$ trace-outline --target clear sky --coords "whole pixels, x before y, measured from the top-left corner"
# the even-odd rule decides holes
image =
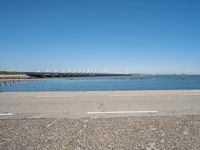
[[[200,74],[200,0],[0,0],[0,70],[37,71],[57,70],[58,71],[70,69],[102,69],[109,68],[113,71],[117,71],[137,73],[181,73]]]

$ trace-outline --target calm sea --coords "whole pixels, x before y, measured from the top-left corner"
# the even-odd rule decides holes
[[[169,75],[171,76],[164,75],[160,76],[156,75],[158,76],[138,76],[110,77],[96,77],[74,78],[66,79],[68,78],[55,79],[48,79],[32,81],[28,83],[11,85],[4,85],[0,87],[0,91],[3,92],[20,92],[51,91],[103,91],[126,90],[171,90],[196,89],[200,89],[200,76],[190,75],[185,76]]]

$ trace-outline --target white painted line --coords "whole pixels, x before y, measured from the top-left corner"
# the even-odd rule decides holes
[[[87,112],[87,114],[125,114],[138,113],[158,113],[158,111],[108,111],[106,112]]]
[[[200,96],[200,94],[181,94],[178,96]]]
[[[72,98],[74,96],[36,96],[34,97],[41,98]]]
[[[12,113],[1,113],[0,116],[12,116],[14,114]]]
[[[109,96],[116,97],[141,97],[146,95],[111,95]]]

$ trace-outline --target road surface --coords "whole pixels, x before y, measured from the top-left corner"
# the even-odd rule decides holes
[[[0,93],[0,118],[55,118],[72,118],[95,117],[99,118],[104,117],[131,116],[144,116],[148,115],[152,116],[160,116],[183,115],[200,115],[200,90],[182,90],[178,91],[126,91],[104,92],[47,92],[39,93],[35,92],[31,93]]]
[[[115,149],[136,150],[200,150],[200,90],[175,90],[173,91],[126,91],[104,92],[57,92],[35,93],[0,93],[0,150],[6,150],[10,149],[29,150],[39,149],[50,150],[89,150],[100,149],[111,150]]]

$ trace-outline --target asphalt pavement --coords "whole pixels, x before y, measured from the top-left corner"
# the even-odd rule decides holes
[[[0,150],[33,150],[37,149],[48,150],[83,150],[87,149],[94,150],[98,149],[105,150],[193,150],[200,150],[200,90],[175,90],[171,91],[124,91],[94,92],[50,92],[36,93],[32,92],[26,93],[0,93]]]

